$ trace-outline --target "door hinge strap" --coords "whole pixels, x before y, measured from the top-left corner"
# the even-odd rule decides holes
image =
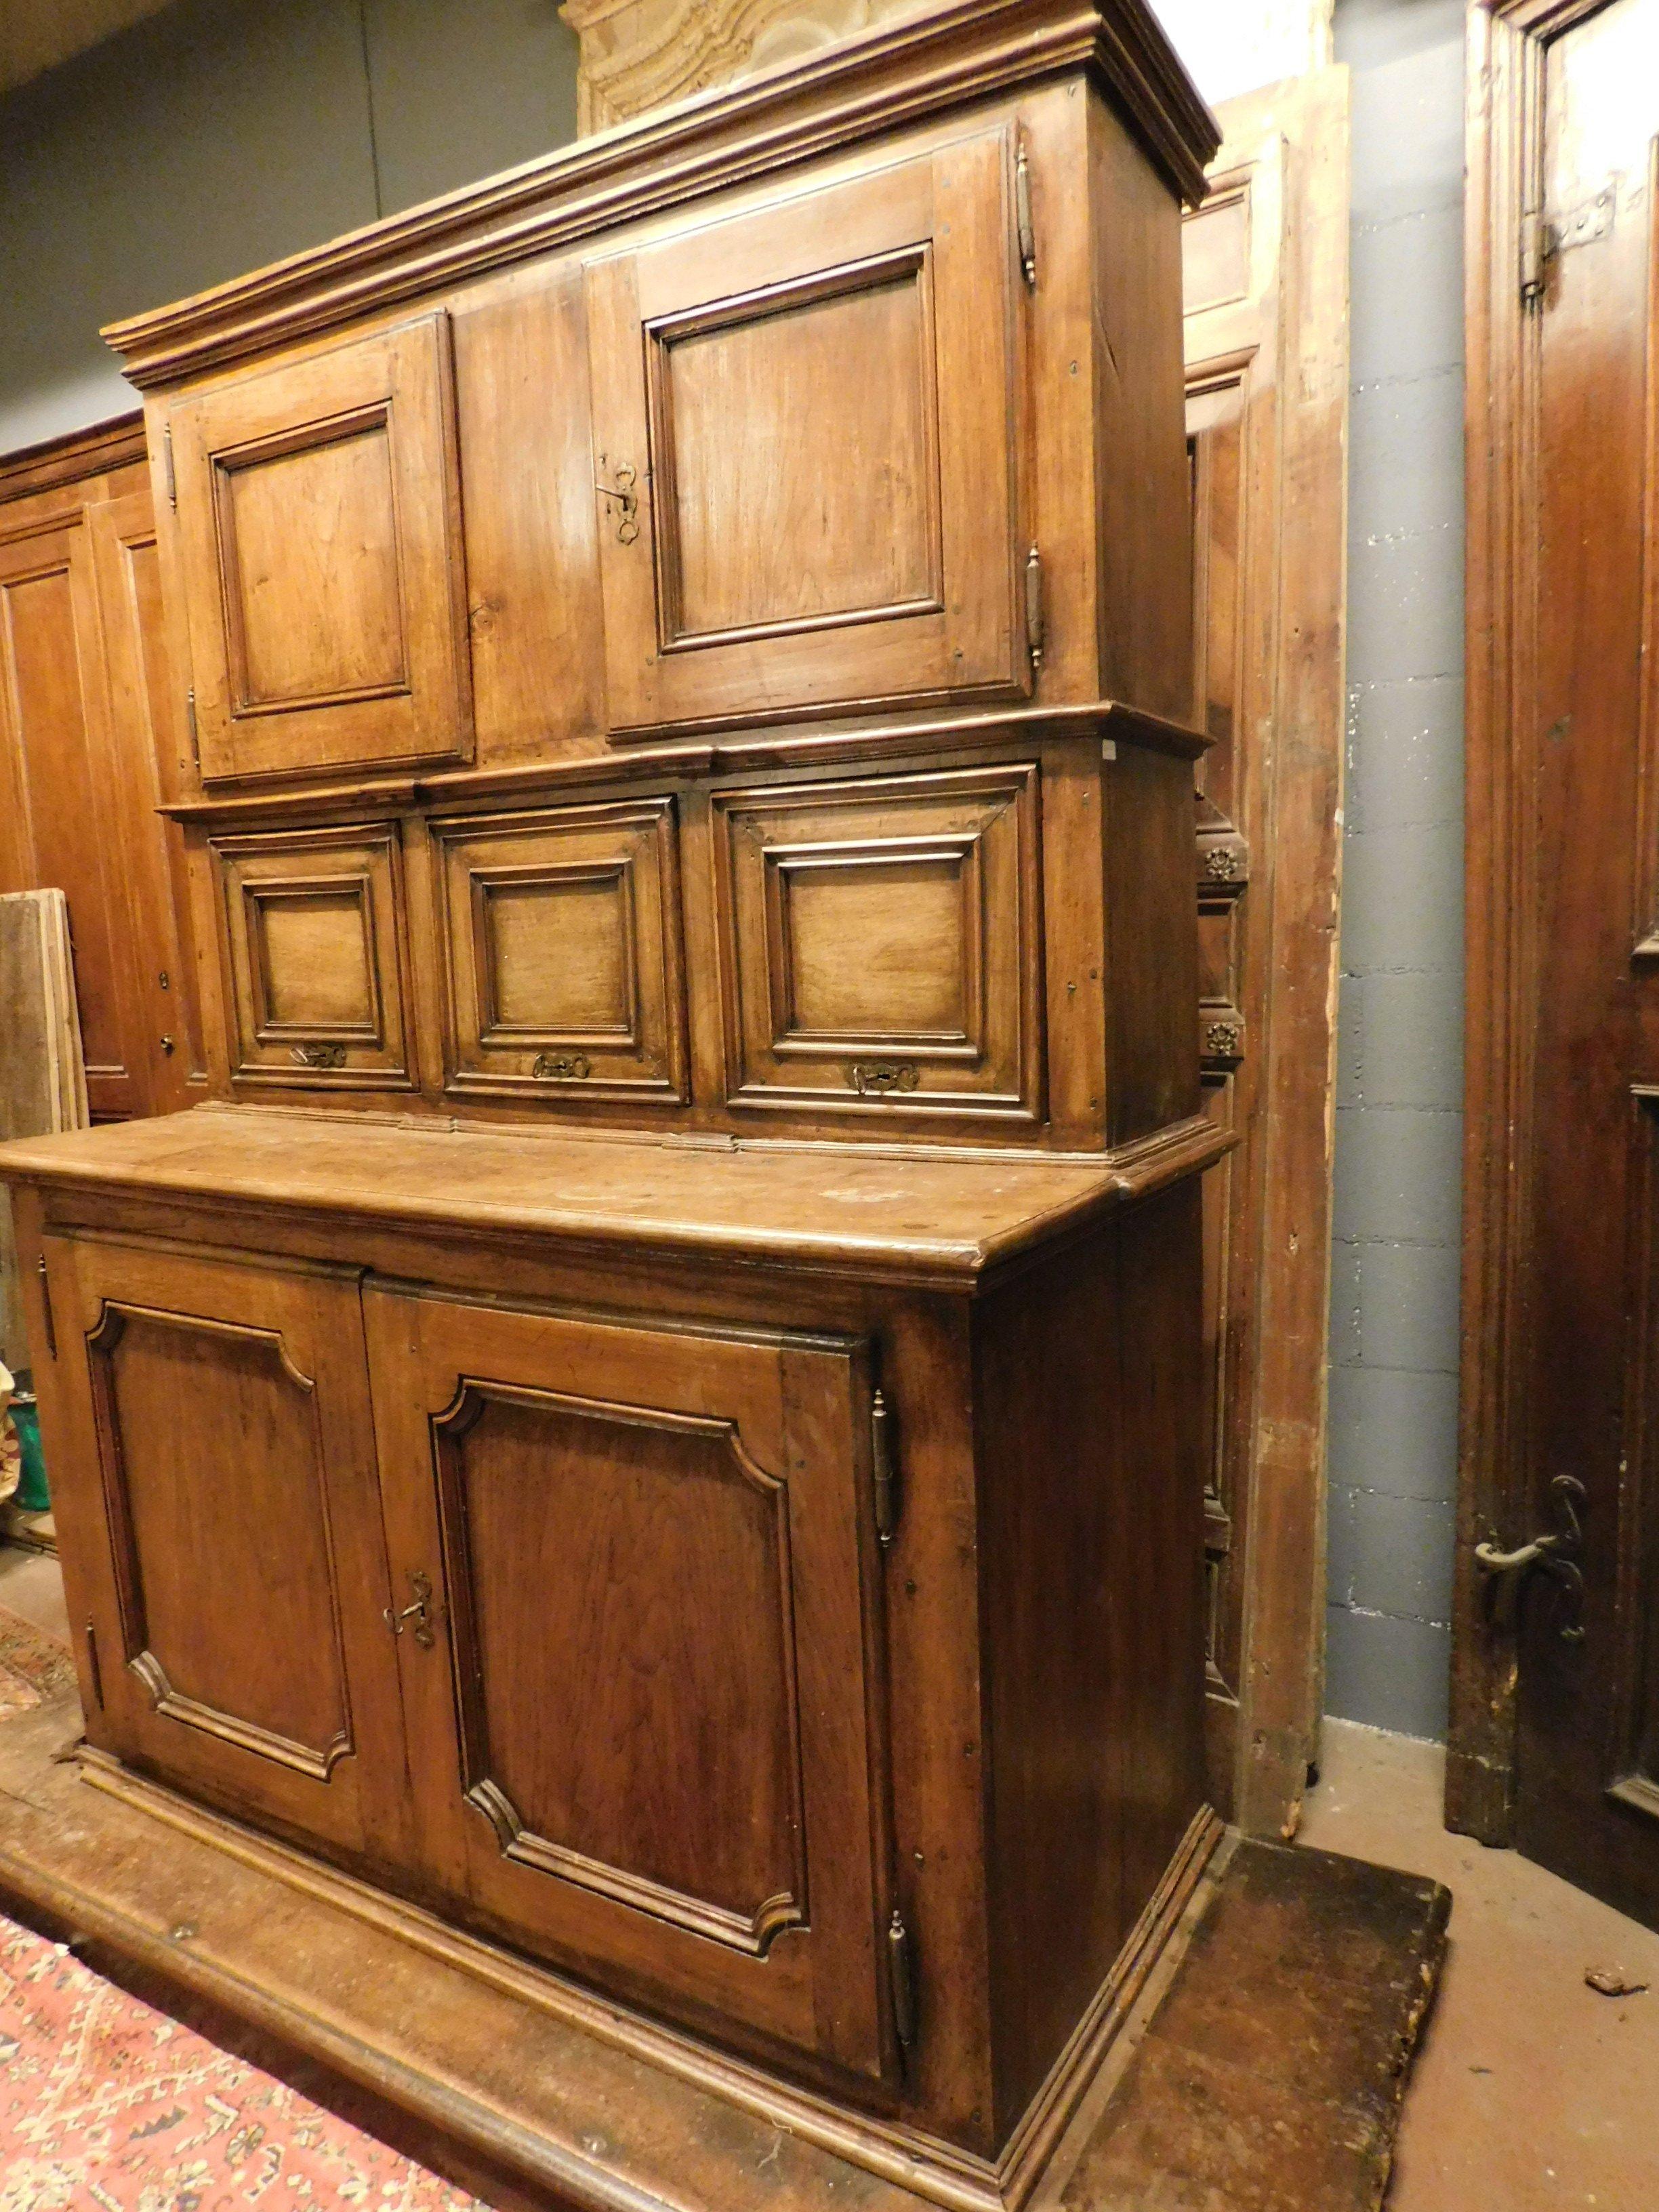
[[[193,763],[198,774],[200,770],[200,755],[195,690],[191,686],[186,692],[186,712],[187,726]]]
[[[46,1260],[43,1254],[37,1259],[37,1268],[44,1310],[46,1340],[49,1355],[55,1362],[58,1352],[51,1287]]]
[[[104,1709],[104,1697],[100,1660],[94,1625],[90,1619],[86,1623],[84,1633],[88,1654],[89,1679],[94,1702],[100,1711]]]
[[[872,1476],[875,1526],[883,1547],[890,1545],[897,1529],[899,1516],[899,1486],[891,1413],[882,1392],[878,1389],[872,1398],[871,1417]]]
[[[162,444],[166,492],[169,506],[176,511],[178,503],[173,434],[170,425],[162,430]]]
[[[1029,152],[1023,138],[1018,147],[1015,172],[1016,216],[1019,252],[1024,278],[1029,289],[1035,289],[1037,279],[1036,251],[1030,188]]]
[[[1041,669],[1046,641],[1042,556],[1038,547],[1033,544],[1027,556],[1024,572],[1025,611],[1028,648],[1034,674]]]
[[[900,1910],[894,1908],[888,1932],[888,1949],[894,2030],[899,2044],[908,2051],[915,2042],[917,2028],[917,1998],[914,1943]]]

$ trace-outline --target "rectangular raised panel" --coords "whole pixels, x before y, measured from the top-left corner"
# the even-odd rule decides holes
[[[456,1613],[459,1678],[470,1687],[463,1738],[469,1799],[496,1826],[506,1855],[758,1956],[777,1930],[807,1917],[786,1482],[750,1459],[734,1423],[481,1384],[472,1384],[437,1431],[445,1489],[447,1582]],[[523,1726],[555,1683],[574,1726]],[[724,1630],[712,1634],[687,1593],[716,1593]],[[689,1771],[700,1778],[690,1796],[680,1785]]]
[[[1188,315],[1245,298],[1250,288],[1250,192],[1248,185],[1215,195],[1200,210],[1185,216],[1182,231],[1184,312]]]
[[[436,823],[447,987],[447,1087],[453,1091],[580,1097],[684,1096],[679,903],[673,801],[653,799]]]
[[[214,840],[230,988],[232,1073],[238,1081],[408,1089],[414,1084],[406,1042],[406,926],[400,841],[395,828],[355,826],[252,834]]]
[[[122,1591],[126,1659],[159,1711],[324,1781],[352,1746],[313,1378],[298,1370],[278,1334],[180,1314],[140,1310],[110,1302],[91,1342],[103,1477],[112,1510]],[[302,1667],[274,1667],[263,1622],[307,1657]]]
[[[940,608],[936,397],[929,255],[922,248],[717,311],[666,319],[650,326],[653,398],[663,478],[659,483],[664,601],[660,641],[665,648],[739,631],[774,630]],[[780,558],[783,548],[811,545],[810,559]]]
[[[220,534],[229,609],[235,710],[291,707],[407,689],[404,616],[399,586],[389,419],[379,410],[366,425],[294,448],[224,457],[216,461]]]
[[[730,1100],[733,1105],[831,1105],[874,1114],[989,1113],[1031,1119],[1042,1111],[1042,1045],[1037,773],[1031,765],[718,793],[714,796]]]
[[[448,318],[439,313],[180,398],[170,416],[202,775],[210,783],[470,758],[472,720]]]
[[[869,1718],[882,1692],[869,1678],[879,1632],[872,1607],[876,1557],[867,1453],[872,1397],[864,1346],[846,1340],[693,1328],[370,1290],[366,1293],[386,1512],[396,1571],[434,1577],[441,1647],[402,1651],[421,1825],[432,1877],[519,1942],[599,1985],[751,2047],[757,2033],[843,2071],[878,2079],[894,2064],[879,1977],[886,1795]]]
[[[1028,694],[1032,678],[1024,623],[1016,491],[1023,411],[1017,386],[1012,136],[1001,129],[589,265],[586,280],[609,719],[614,735],[688,724],[774,720],[839,705]]]

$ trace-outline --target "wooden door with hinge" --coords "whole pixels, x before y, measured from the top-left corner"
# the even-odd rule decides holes
[[[1009,126],[592,264],[586,276],[610,722],[618,734],[921,697],[1025,696],[1033,680],[1017,525],[1020,149]]]
[[[835,2073],[878,2083],[894,2071],[897,2046],[883,1903],[888,1892],[871,1392],[865,1347],[848,1340],[653,1326],[448,1300],[370,1286],[365,1300],[422,1862],[431,1881],[487,1927],[617,1993],[728,2037],[731,2021]]]
[[[36,1375],[56,1510],[78,1616],[72,1620],[91,1741],[124,1759],[253,1821],[370,1857],[395,1857],[403,1777],[402,1728],[383,1533],[374,1480],[374,1443],[356,1272],[278,1260],[234,1263],[84,1236],[46,1237]]]
[[[1322,1688],[1325,1345],[1329,1260],[1343,682],[1347,195],[1346,71],[1334,69],[1223,105],[1224,145],[1211,168],[1209,197],[1184,223],[1188,426],[1194,513],[1196,682],[1192,720],[1213,742],[1199,770],[1197,862],[1201,962],[1200,1041],[1206,1110],[1238,1135],[1237,1148],[1205,1177],[1208,1728],[1212,1793],[1225,1815],[1255,1833],[1291,1828],[1316,1745]]]
[[[9,531],[0,507],[0,882],[10,888],[59,888],[68,900],[77,1000],[90,1106],[95,1119],[118,1118],[151,1111],[152,1036],[137,979],[141,955],[132,921],[131,874],[143,862],[126,799],[129,766],[112,738],[94,542],[87,510],[69,488],[61,506]]]
[[[1659,1923],[1659,0],[1529,0],[1471,15],[1468,303],[1468,973],[1462,1405],[1449,1820],[1453,1827],[1510,1844],[1651,1925]]]

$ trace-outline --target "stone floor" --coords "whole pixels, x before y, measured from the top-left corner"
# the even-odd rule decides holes
[[[1405,2107],[1387,2212],[1555,2212],[1565,2207],[1637,2212],[1659,2205],[1659,1938],[1522,1858],[1446,1832],[1440,1822],[1443,1756],[1439,1747],[1343,1723],[1327,1722],[1321,1784],[1309,1799],[1303,1841],[1439,1879],[1454,1893],[1449,1947],[1437,2005],[1425,2032]],[[1585,1986],[1585,1971],[1606,1965],[1650,1986],[1644,1994],[1609,1998]]]
[[[0,1546],[0,1605],[68,1643],[70,1635],[61,1571],[55,1557],[8,1546]]]

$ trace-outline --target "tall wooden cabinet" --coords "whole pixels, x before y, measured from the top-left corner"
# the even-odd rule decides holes
[[[1018,2206],[1037,2184],[1219,1833],[1203,1786],[1201,1171],[1227,1145],[1201,1108],[1192,879],[1191,589],[1181,356],[1179,215],[1214,143],[1208,119],[1139,0],[1004,0],[954,8],[564,154],[111,333],[146,398],[172,652],[200,767],[167,811],[186,846],[214,1098],[191,1113],[8,1149],[46,1370],[40,1378],[96,1783],[161,1808],[194,1799],[229,1850],[245,1822],[300,1847],[291,1875],[493,1975],[589,2022],[598,1992],[654,2079],[695,2077],[914,2195],[958,2208]],[[604,2130],[569,2145],[588,2203],[635,2202]]]

